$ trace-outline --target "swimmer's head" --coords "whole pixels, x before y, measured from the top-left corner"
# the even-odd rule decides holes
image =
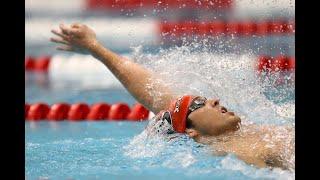
[[[190,137],[205,136],[217,136],[229,132],[238,130],[241,122],[240,118],[232,112],[228,112],[227,109],[219,104],[219,100],[215,99],[208,99],[198,96],[183,96],[177,100],[171,105],[170,109],[172,113],[173,123],[173,127],[176,131],[181,133],[186,132]]]

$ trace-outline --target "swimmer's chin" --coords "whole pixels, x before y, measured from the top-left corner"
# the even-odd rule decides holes
[[[236,131],[240,129],[241,125],[241,120],[239,116],[231,116],[229,119],[229,120],[232,125],[230,126],[233,127],[229,130],[233,131]]]

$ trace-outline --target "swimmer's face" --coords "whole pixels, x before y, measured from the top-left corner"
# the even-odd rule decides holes
[[[210,136],[215,136],[220,135],[227,132],[234,131],[238,130],[241,122],[241,119],[232,112],[228,112],[227,109],[219,104],[219,100],[215,99],[211,99],[206,101],[204,106],[190,113],[188,117],[189,118],[189,122],[191,122],[193,132],[194,131],[196,131],[196,133],[190,133],[190,129],[187,129],[187,133],[191,136],[199,135]]]

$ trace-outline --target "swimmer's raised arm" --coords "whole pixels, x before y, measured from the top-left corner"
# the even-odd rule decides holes
[[[150,71],[142,66],[127,59],[119,55],[104,47],[100,44],[96,38],[95,32],[86,25],[76,23],[69,26],[62,24],[60,26],[60,30],[51,30],[58,37],[50,38],[51,41],[63,45],[56,48],[59,50],[90,54],[101,61],[118,79],[124,86],[137,100],[139,102],[156,114],[162,110],[167,109],[171,101],[175,98],[169,89],[165,84],[156,81],[156,76]]]

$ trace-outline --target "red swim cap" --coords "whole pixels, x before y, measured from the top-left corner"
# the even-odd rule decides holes
[[[194,96],[189,95],[185,95],[175,100],[170,104],[169,111],[171,112],[172,120],[172,125],[174,130],[179,133],[184,133],[186,128],[186,123],[188,110],[194,97]]]

